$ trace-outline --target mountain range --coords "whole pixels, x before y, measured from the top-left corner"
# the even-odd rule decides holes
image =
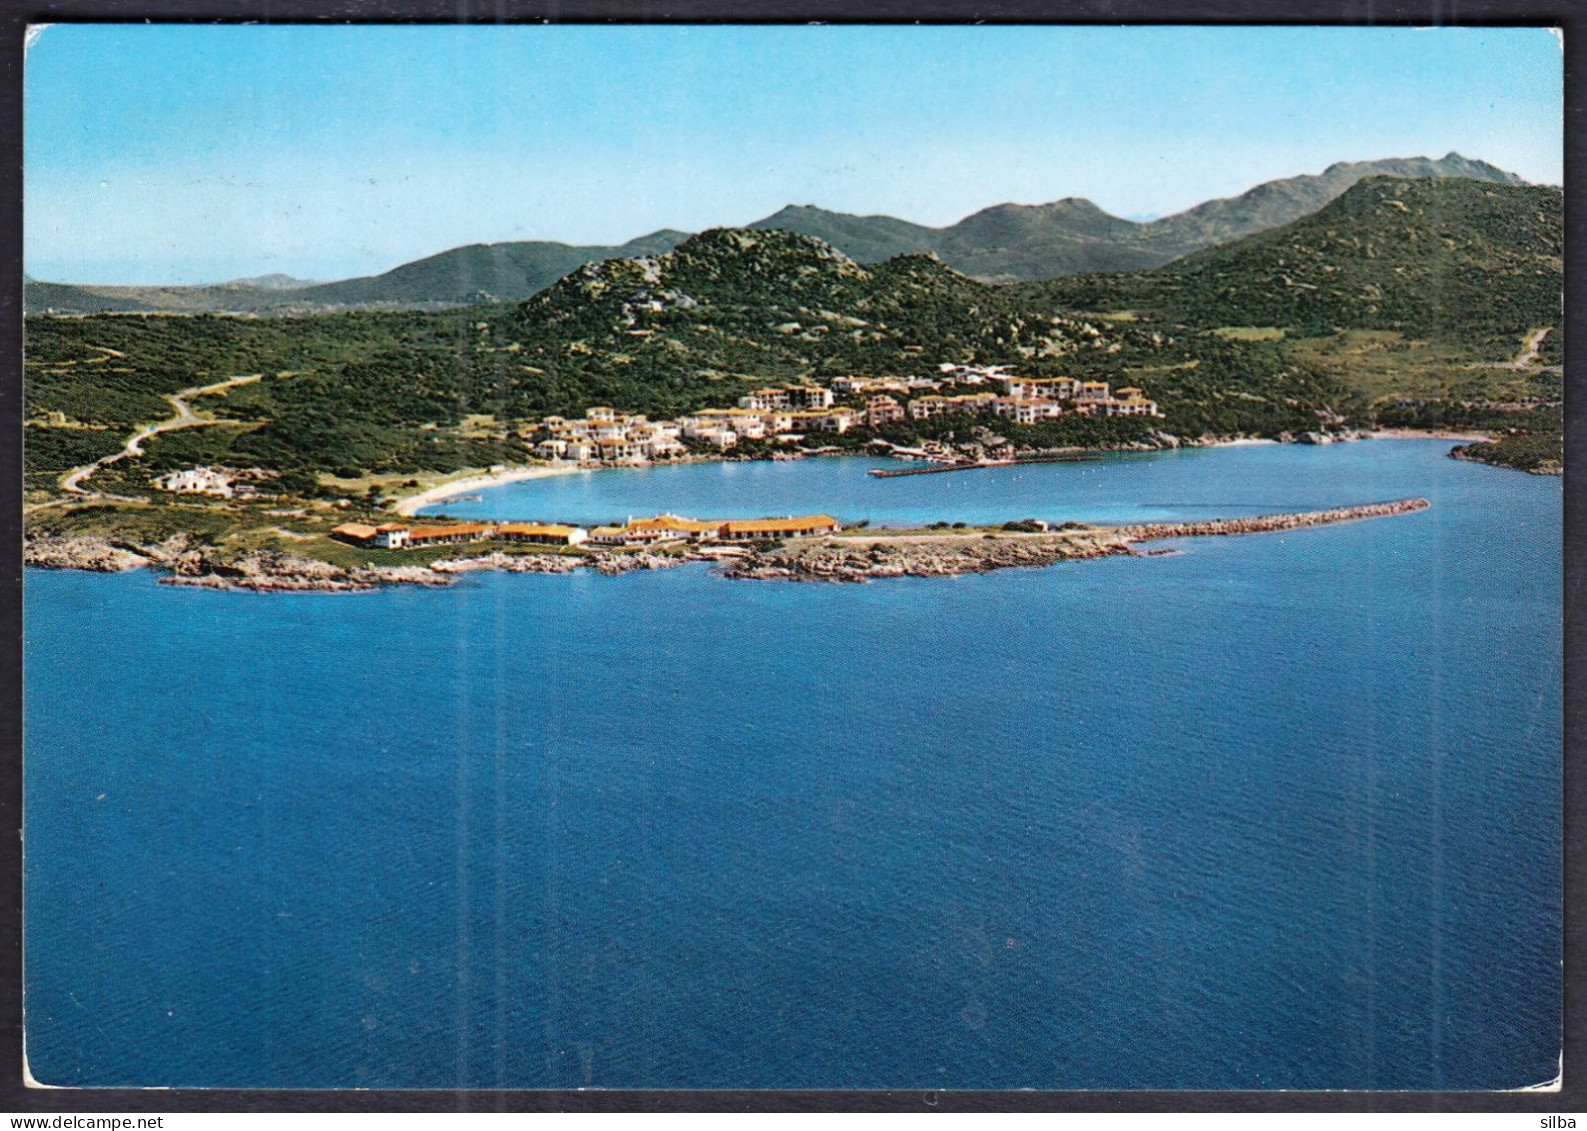
[[[1321,173],[1266,182],[1236,197],[1213,200],[1161,219],[1141,223],[1111,215],[1088,200],[1073,197],[1041,205],[999,204],[937,229],[886,216],[858,216],[794,204],[745,227],[787,231],[820,239],[859,263],[875,263],[901,255],[930,253],[961,273],[986,282],[1010,283],[1090,273],[1139,271],[1161,266],[1188,254],[1282,226],[1317,211],[1366,177],[1383,176],[1417,179],[1458,178],[1513,186],[1526,184],[1522,177],[1452,152],[1439,160],[1421,157],[1334,164]],[[24,280],[24,302],[27,313],[134,312],[296,314],[349,309],[422,309],[527,299],[588,262],[663,254],[687,239],[690,233],[663,229],[618,246],[577,246],[546,241],[467,245],[411,262],[379,275],[308,285],[281,275],[196,287],[101,286]]]
[[[1017,366],[1020,373],[1142,384],[1162,409],[1162,418],[1067,418],[1046,426],[1044,443],[1090,445],[1132,442],[1159,428],[1178,436],[1300,434],[1344,413],[1356,423],[1558,431],[1558,407],[1482,416],[1487,401],[1558,401],[1562,376],[1510,362],[1531,343],[1559,365],[1560,325],[1564,194],[1556,187],[1372,176],[1301,220],[1194,253],[1150,270],[991,286],[953,269],[935,254],[909,254],[866,265],[817,238],[784,230],[712,229],[663,252],[585,263],[523,302],[313,318],[49,318],[30,322],[26,359],[28,414],[41,427],[30,429],[30,470],[42,483],[115,448],[129,431],[169,410],[165,395],[236,372],[292,375],[235,388],[224,405],[236,427],[186,430],[153,446],[162,468],[208,464],[267,467],[302,476],[456,470],[530,458],[516,423],[605,403],[661,419],[724,404],[763,384],[851,374],[931,374],[942,362]],[[500,421],[494,439],[464,422]],[[948,417],[919,427],[963,428]]]

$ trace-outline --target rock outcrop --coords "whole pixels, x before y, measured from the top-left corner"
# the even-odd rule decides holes
[[[99,572],[120,572],[150,565],[151,557],[122,543],[98,536],[65,536],[45,535],[26,539],[24,543],[24,562],[37,568],[89,570]]]
[[[723,576],[736,579],[858,582],[891,577],[944,577],[1002,569],[1045,567],[1060,561],[1144,553],[1135,544],[1163,539],[1254,534],[1404,514],[1428,508],[1426,499],[1412,499],[1317,511],[1189,522],[1094,526],[1071,524],[1049,532],[875,533],[790,541],[764,550],[703,548],[683,554],[597,551],[580,555],[545,553],[519,554],[495,553],[410,566],[345,566],[275,550],[258,550],[233,559],[179,537],[152,545],[138,545],[100,536],[38,535],[25,540],[24,562],[35,567],[118,571],[154,565],[169,570],[163,584],[259,592],[356,592],[393,584],[450,585],[467,573],[480,570],[556,574],[589,567],[605,575],[676,567],[692,561],[723,561]]]
[[[725,576],[736,579],[856,582],[898,576],[937,577],[1021,567],[1041,567],[1068,560],[1143,553],[1135,549],[1136,543],[1175,538],[1240,535],[1302,529],[1321,525],[1404,514],[1428,508],[1426,499],[1414,498],[1385,503],[1318,511],[1193,522],[1086,527],[1049,533],[993,533],[886,535],[832,538],[783,545],[751,555],[727,567]]]

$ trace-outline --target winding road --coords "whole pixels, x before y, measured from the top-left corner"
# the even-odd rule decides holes
[[[1510,364],[1512,368],[1520,369],[1528,367],[1536,363],[1539,359],[1541,346],[1544,339],[1550,331],[1551,327],[1546,327],[1533,332],[1528,338],[1522,351]]]
[[[98,470],[124,458],[144,455],[143,443],[161,433],[186,428],[234,422],[198,416],[187,402],[187,398],[223,392],[235,387],[259,381],[263,373],[232,377],[206,386],[192,387],[162,397],[173,407],[175,415],[165,420],[144,425],[128,439],[120,451],[92,463],[69,471],[58,482],[62,490],[73,495],[122,498],[88,490],[82,485]]]
[[[1521,350],[1515,358],[1509,361],[1473,363],[1472,368],[1512,370],[1521,371],[1530,369],[1539,363],[1542,343],[1554,327],[1545,327],[1534,331],[1528,336]],[[1560,372],[1561,366],[1538,366],[1539,370],[1545,372]]]

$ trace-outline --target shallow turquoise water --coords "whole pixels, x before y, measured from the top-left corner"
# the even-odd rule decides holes
[[[1243,448],[1048,468],[870,481],[853,461],[710,466],[544,480],[489,494],[486,513],[593,520],[664,509],[707,515],[819,509],[881,521],[1250,513],[1426,494],[1433,509],[1399,518],[1248,538],[1185,541],[1180,555],[855,586],[728,582],[701,566],[617,577],[476,575],[452,590],[268,597],[164,588],[151,576],[29,572],[26,584],[26,983],[31,1070],[46,1083],[305,1086],[1496,1088],[1554,1076],[1560,1018],[1560,482],[1445,459],[1446,445],[1404,442],[1320,448]]]

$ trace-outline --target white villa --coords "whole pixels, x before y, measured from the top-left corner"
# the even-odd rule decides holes
[[[233,476],[208,467],[196,467],[171,473],[156,480],[156,484],[160,489],[174,493],[190,493],[231,499],[235,493]]]

